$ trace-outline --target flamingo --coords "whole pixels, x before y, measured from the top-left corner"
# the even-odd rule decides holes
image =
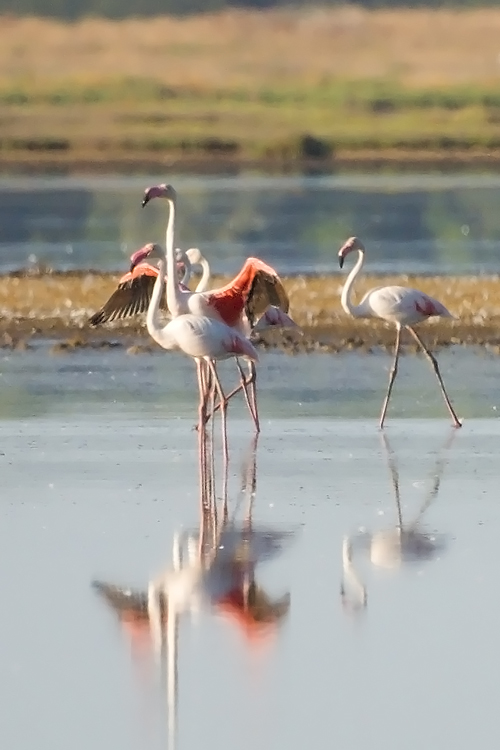
[[[354,536],[344,538],[342,546],[342,568],[343,572],[340,591],[343,605],[351,605],[354,610],[366,607],[367,603],[366,586],[361,582],[353,564],[353,550],[367,551],[372,565],[385,570],[393,570],[407,563],[418,561],[430,561],[445,549],[444,539],[440,535],[430,534],[420,529],[420,522],[425,513],[437,497],[446,461],[446,453],[450,448],[456,433],[453,429],[440,450],[436,461],[432,486],[424,498],[417,515],[411,522],[404,524],[402,515],[398,468],[393,451],[385,433],[381,433],[391,477],[397,514],[397,526],[373,532],[361,532]],[[346,583],[350,592],[348,597]]]
[[[155,280],[158,274],[158,267],[144,262],[139,264],[132,264],[130,270],[120,278],[117,288],[102,307],[88,319],[89,324],[95,326],[121,319],[125,319],[146,312],[149,304]],[[198,248],[190,248],[184,252],[178,248],[175,250],[177,271],[183,271],[180,283],[186,288],[190,278],[193,266],[198,265],[202,266],[202,274],[195,291],[205,291],[208,287],[210,280],[210,266]],[[161,305],[163,310],[167,311],[166,301],[162,301]],[[135,256],[135,252],[131,257],[131,262]],[[153,248],[153,244],[145,246]]]
[[[288,296],[276,271],[258,258],[247,258],[239,274],[227,285],[219,289],[201,292],[193,292],[181,289],[173,276],[175,262],[174,253],[174,233],[176,193],[172,185],[162,184],[146,189],[142,203],[143,207],[154,198],[165,198],[169,205],[169,214],[166,232],[167,283],[167,300],[168,308],[174,317],[188,312],[217,319],[249,336],[253,325],[272,305],[284,314],[280,317],[284,325],[296,325],[288,316],[289,304]],[[249,365],[249,373],[246,379],[240,368],[241,384],[247,398],[247,404],[258,433],[260,429],[256,397],[256,369],[252,360]],[[136,262],[159,257],[158,245],[153,249],[136,253]],[[227,396],[231,397],[240,387]]]
[[[210,381],[212,377],[221,405],[223,448],[224,459],[226,463],[228,458],[226,417],[227,399],[223,391],[214,362],[219,360],[237,356],[242,356],[253,362],[258,362],[258,354],[252,343],[241,333],[220,320],[201,314],[195,314],[191,312],[180,313],[164,326],[159,317],[159,309],[163,294],[165,276],[167,272],[167,289],[179,289],[177,282],[173,277],[172,263],[168,264],[168,256],[160,247],[159,260],[159,271],[156,278],[147,312],[146,323],[149,334],[165,350],[179,350],[192,357],[196,362],[199,391],[199,433],[202,440],[202,427],[206,422],[206,410],[210,392]],[[204,361],[208,367],[207,371],[201,366]],[[170,300],[167,294],[167,299],[170,307]]]
[[[354,283],[361,271],[364,263],[365,251],[364,244],[354,235],[346,241],[338,253],[340,269],[342,268],[347,255],[358,250],[358,260],[349,274],[342,290],[341,303],[345,312],[356,318],[378,318],[395,325],[397,331],[394,360],[390,373],[388,389],[382,408],[379,425],[383,428],[388,405],[397,371],[400,351],[401,329],[406,328],[420,346],[435,372],[444,400],[452,418],[454,426],[458,429],[462,426],[454,410],[445,388],[436,359],[415,331],[413,326],[431,317],[453,317],[443,304],[423,292],[411,288],[398,286],[388,286],[373,289],[366,293],[358,306],[351,301],[351,294]]]

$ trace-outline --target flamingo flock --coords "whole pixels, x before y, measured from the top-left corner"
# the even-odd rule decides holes
[[[177,350],[192,358],[196,366],[199,397],[197,428],[199,432],[218,410],[221,415],[223,451],[227,458],[227,411],[229,400],[242,390],[256,433],[261,432],[256,389],[258,353],[251,339],[253,333],[270,327],[298,328],[289,312],[290,304],[286,290],[277,272],[263,260],[251,257],[247,258],[238,274],[224,287],[210,289],[211,272],[209,263],[196,246],[185,251],[175,247],[174,237],[177,194],[172,185],[160,184],[146,189],[142,202],[143,208],[154,199],[164,199],[168,207],[165,246],[150,242],[132,254],[129,270],[120,280],[117,288],[106,302],[89,320],[90,325],[95,326],[145,313],[147,329],[152,339],[165,350]],[[454,427],[460,428],[461,424],[447,392],[435,357],[415,330],[415,326],[433,317],[453,317],[441,302],[418,290],[395,285],[376,288],[367,292],[357,305],[352,300],[353,287],[364,266],[365,248],[359,237],[352,236],[346,241],[337,253],[341,269],[349,253],[357,252],[358,258],[343,287],[340,300],[345,313],[356,318],[377,318],[396,327],[396,338],[393,364],[390,371],[388,388],[382,404],[379,426],[384,427],[388,407],[398,369],[402,330],[407,330],[422,350],[432,367]],[[217,369],[217,362],[234,357],[240,384],[225,394]],[[194,292],[189,287],[193,267],[201,266],[202,274]],[[247,372],[243,370],[240,359],[246,364]],[[165,323],[165,313],[171,318]]]

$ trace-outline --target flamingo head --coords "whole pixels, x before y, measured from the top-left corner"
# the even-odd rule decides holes
[[[204,259],[202,254],[198,247],[193,247],[188,249],[185,253],[187,257],[192,265],[199,265]]]
[[[175,252],[175,256],[177,271],[179,278],[182,278],[186,273],[190,275],[192,263],[189,255],[189,251],[186,252],[179,248],[176,248]]]
[[[364,246],[357,236],[353,236],[348,239],[340,249],[338,253],[339,263],[340,268],[343,268],[345,258],[348,254],[357,250],[364,252]]]
[[[146,260],[159,259],[163,258],[165,254],[161,246],[154,243],[148,243],[140,249],[133,253],[130,260],[131,260],[130,271],[131,272],[141,263]]]
[[[143,208],[148,202],[154,198],[162,197],[175,203],[176,197],[176,193],[174,189],[171,185],[163,184],[150,187],[145,190],[144,197],[142,203]]]

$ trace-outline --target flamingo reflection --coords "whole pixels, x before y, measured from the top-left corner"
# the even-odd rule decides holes
[[[446,455],[456,433],[454,429],[447,437],[438,454],[433,473],[433,481],[421,504],[417,514],[409,523],[404,523],[402,514],[398,468],[395,455],[390,445],[386,434],[382,432],[381,436],[391,476],[397,515],[397,523],[395,527],[374,532],[363,531],[353,535],[344,537],[342,547],[342,575],[340,591],[343,606],[348,610],[359,611],[367,606],[367,593],[366,588],[354,566],[353,558],[356,553],[367,552],[371,565],[388,570],[397,568],[405,564],[418,561],[429,561],[437,557],[445,548],[444,537],[424,531],[420,527],[423,518],[430,505],[434,502],[438,494],[446,460]]]
[[[171,565],[150,581],[146,593],[95,580],[93,586],[116,614],[135,642],[146,642],[152,648],[161,669],[166,665],[166,687],[168,706],[169,748],[175,748],[177,730],[179,625],[184,616],[203,611],[222,616],[235,624],[250,644],[269,638],[287,616],[290,606],[289,592],[277,597],[270,596],[257,581],[257,565],[280,555],[293,535],[290,531],[273,529],[255,524],[253,518],[257,478],[256,463],[258,434],[254,438],[242,466],[240,494],[230,515],[227,493],[227,476],[223,476],[221,506],[217,508],[214,452],[207,431],[203,429],[200,445],[200,522],[196,529],[174,535]]]

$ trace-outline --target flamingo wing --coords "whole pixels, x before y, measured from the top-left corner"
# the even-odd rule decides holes
[[[261,270],[255,274],[248,296],[245,309],[250,325],[253,327],[255,323],[266,311],[271,306],[277,308],[287,314],[289,310],[289,299],[285,289],[277,273],[273,275]]]
[[[274,269],[259,259],[250,257],[245,262],[241,270],[235,278],[224,287],[207,293],[209,304],[215,308],[220,316],[228,325],[233,326],[239,321],[243,312],[245,312],[251,327],[270,305],[278,307],[286,313],[289,309],[289,302],[287,294],[279,277]]]
[[[141,264],[121,278],[117,288],[103,306],[88,321],[90,325],[97,326],[110,321],[129,318],[147,311],[158,272],[156,267],[146,264]],[[163,297],[160,306],[163,310],[167,310],[166,301]]]

